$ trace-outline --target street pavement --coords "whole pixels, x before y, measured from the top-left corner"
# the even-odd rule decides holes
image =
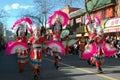
[[[63,56],[61,62],[60,60],[59,66],[60,66],[58,70],[55,69],[54,64],[54,58],[50,56],[44,57],[43,55],[43,60],[41,69],[40,73],[39,78],[38,80],[120,80],[120,59],[110,58],[105,58],[105,62],[103,66],[102,65],[104,73],[100,74],[97,73],[95,66],[88,65],[87,62],[88,61],[83,60],[76,55],[71,55],[67,57],[65,56]],[[0,52],[0,80],[34,80],[33,77],[33,71],[28,62],[25,66],[24,64],[24,71],[23,73],[19,73],[19,71],[18,67],[16,54],[7,56],[6,57],[5,52],[4,50]]]

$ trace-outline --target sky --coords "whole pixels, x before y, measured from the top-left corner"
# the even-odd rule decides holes
[[[9,31],[11,28],[11,27],[13,24],[18,18],[17,16],[21,14],[22,11],[30,10],[31,12],[33,10],[34,6],[33,0],[2,0],[2,2],[0,4],[0,10],[4,10],[6,12],[8,12],[6,13],[10,16],[7,16],[7,20],[6,24],[7,23],[6,27]],[[65,6],[62,4],[63,5],[60,4],[59,6],[59,3],[57,7],[55,7],[55,10],[60,9]],[[74,5],[73,7],[83,7],[82,5],[78,5],[80,6],[76,5],[78,6]],[[53,2],[51,3],[53,3],[57,0],[52,0]]]
[[[6,18],[7,20],[6,24],[7,22],[6,28],[9,29],[10,29],[13,24],[16,20],[18,15],[20,15],[20,13],[23,9],[24,10],[30,9],[34,7],[33,4],[32,0],[3,0],[0,4],[0,10],[5,10],[3,11],[7,12],[8,17]]]

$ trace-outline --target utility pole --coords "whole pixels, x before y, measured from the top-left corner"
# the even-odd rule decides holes
[[[4,33],[4,37],[6,37],[6,28],[7,27],[3,28]]]
[[[47,4],[46,0],[44,0],[44,3],[43,8],[44,8],[42,13],[44,16],[45,23],[44,24],[44,25],[46,29],[47,17]]]

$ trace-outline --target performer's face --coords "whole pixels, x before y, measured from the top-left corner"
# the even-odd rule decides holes
[[[34,31],[35,35],[38,36],[40,35],[40,30],[38,29]]]
[[[54,31],[57,35],[58,33],[59,35],[60,31],[59,29],[55,29]]]
[[[20,36],[23,37],[25,36],[25,32],[24,31],[20,31]]]

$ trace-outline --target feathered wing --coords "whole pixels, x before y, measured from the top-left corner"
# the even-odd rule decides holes
[[[93,55],[93,54],[98,52],[98,47],[96,43],[93,43],[85,46],[85,51],[83,52],[82,59],[90,59]]]
[[[55,21],[59,18],[61,23],[63,27],[68,24],[69,19],[68,15],[60,10],[56,11],[54,11],[54,13],[48,18],[48,22],[49,26],[50,26],[54,25]]]
[[[47,46],[53,50],[54,51],[59,52],[63,54],[65,53],[65,47],[64,46],[61,42],[53,40],[48,42],[47,41],[46,46]]]
[[[103,45],[103,51],[105,55],[106,56],[110,57],[116,54],[117,53],[117,49],[109,44],[104,42]]]
[[[8,42],[8,44],[6,50],[6,55],[10,55],[16,53],[17,49],[18,51],[21,50],[25,50],[29,48],[29,47],[26,43],[20,42]]]

